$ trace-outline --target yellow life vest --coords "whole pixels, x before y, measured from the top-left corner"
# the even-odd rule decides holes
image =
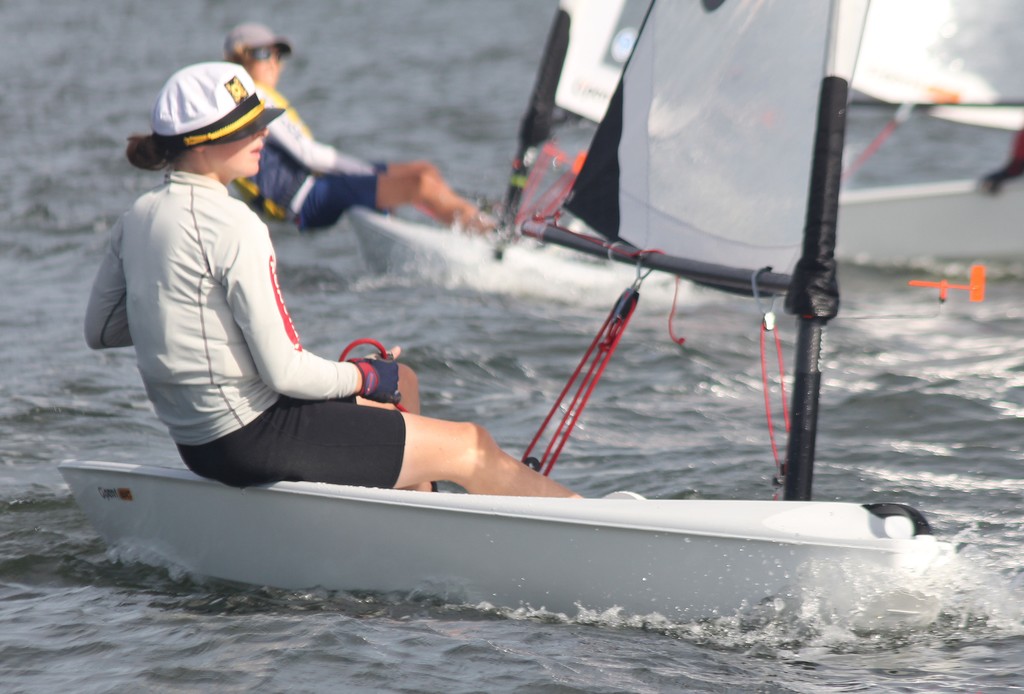
[[[288,220],[292,216],[289,211],[273,201],[262,196],[258,186],[252,180],[245,178],[236,178],[233,182],[241,195],[243,200],[251,206],[256,207],[258,211],[275,220],[280,221]]]
[[[263,84],[257,83],[256,85],[258,90],[262,91],[271,103],[272,107],[285,109],[284,116],[300,127],[304,134],[311,139],[313,139],[313,135],[311,130],[300,117],[296,110],[284,96],[276,90]]]
[[[279,221],[285,221],[292,217],[290,211],[281,205],[263,196],[259,188],[253,180],[244,178],[237,178],[233,182],[244,200],[259,211],[272,219]],[[263,92],[267,100],[271,103],[272,107],[285,109],[284,116],[298,126],[307,137],[313,138],[311,129],[306,125],[288,99],[275,89],[260,83],[256,83],[258,90]]]

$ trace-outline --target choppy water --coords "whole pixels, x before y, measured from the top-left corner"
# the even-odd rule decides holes
[[[110,556],[71,499],[55,465],[65,458],[176,463],[174,448],[147,405],[130,352],[90,353],[81,342],[81,315],[108,225],[159,176],[131,170],[121,154],[125,136],[146,129],[149,105],[162,79],[182,64],[218,57],[222,35],[235,22],[252,18],[272,23],[297,43],[283,86],[324,139],[371,158],[431,158],[464,190],[492,195],[501,190],[518,122],[553,10],[554,1],[376,0],[311,3],[227,0],[171,3],[4,0],[0,3],[0,125],[0,272],[5,288],[0,323],[0,691],[163,691],[812,692],[825,691],[996,692],[1021,690],[1024,631],[1022,560],[1024,397],[1024,272],[1013,264],[993,267],[987,301],[971,306],[957,296],[939,312],[929,296],[907,290],[906,279],[943,269],[959,280],[967,268],[843,268],[844,312],[829,329],[816,496],[822,499],[890,499],[913,504],[929,515],[938,534],[962,545],[959,576],[952,576],[939,621],[927,629],[863,635],[812,613],[753,625],[732,620],[676,624],[599,614],[556,615],[445,603],[433,596],[305,593],[227,585]],[[426,407],[438,416],[483,421],[510,450],[521,452],[620,289],[573,277],[561,284],[530,275],[490,278],[426,268],[409,276],[369,272],[351,233],[341,229],[307,238],[283,228],[276,237],[284,293],[307,347],[325,354],[364,334],[402,345],[421,376]],[[668,288],[651,286],[556,476],[589,496],[627,487],[653,497],[768,497],[771,459],[765,432],[757,350],[757,316],[748,304],[688,292],[678,328],[689,340],[681,352],[667,338]],[[980,175],[1004,159],[1010,135],[923,121],[900,130],[862,173],[859,185]],[[876,111],[852,117],[850,144],[867,143],[888,115]],[[1024,15],[1014,4],[1001,26],[1022,26]],[[793,326],[781,324],[788,347]]]

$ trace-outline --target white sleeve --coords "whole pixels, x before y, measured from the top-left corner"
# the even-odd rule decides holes
[[[126,304],[126,283],[120,253],[120,244],[122,232],[122,221],[120,218],[112,230],[106,250],[93,283],[86,310],[84,329],[86,343],[91,349],[131,346],[133,343],[128,324]]]
[[[286,308],[277,283],[274,251],[266,225],[259,223],[260,230],[248,226],[215,251],[217,256],[215,273],[224,284],[232,314],[243,335],[261,378],[278,393],[302,399],[325,399],[350,396],[357,392],[363,380],[356,365],[321,358],[303,349]]]
[[[372,165],[356,157],[344,154],[333,147],[319,142],[307,136],[299,126],[285,115],[276,119],[268,126],[270,139],[314,173],[373,174],[374,170]]]

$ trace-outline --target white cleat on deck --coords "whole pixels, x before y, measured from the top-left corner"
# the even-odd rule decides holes
[[[603,499],[620,499],[643,500],[645,499],[645,497],[637,493],[629,491],[615,491],[604,496]]]

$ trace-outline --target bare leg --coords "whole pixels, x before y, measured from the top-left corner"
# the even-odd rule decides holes
[[[389,163],[387,171],[378,177],[377,190],[377,205],[384,210],[407,204],[419,206],[432,216],[449,225],[459,222],[476,231],[484,230],[487,225],[481,222],[479,208],[453,191],[433,164],[425,161]]]
[[[399,391],[402,395],[401,404],[406,411],[415,414],[420,414],[421,410],[418,377],[414,370],[406,365],[398,363],[399,379]]]
[[[406,413],[406,445],[402,468],[396,487],[411,488],[432,480],[447,480],[457,483],[471,493],[501,495],[551,497],[580,497],[569,489],[530,468],[501,450],[488,432],[477,424],[444,421]]]

